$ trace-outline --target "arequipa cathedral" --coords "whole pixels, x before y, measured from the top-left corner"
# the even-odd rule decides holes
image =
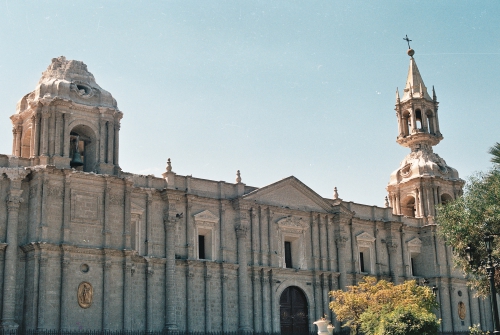
[[[273,332],[314,330],[313,322],[325,314],[339,330],[340,326],[328,307],[328,292],[355,284],[366,275],[399,283],[409,279],[428,280],[430,286],[436,286],[442,331],[466,331],[473,323],[492,328],[490,302],[476,297],[466,284],[463,273],[453,267],[452,252],[436,234],[435,207],[461,195],[464,181],[432,148],[442,140],[436,94],[425,86],[413,57],[414,51],[409,48],[410,64],[404,91],[396,93],[397,143],[411,150],[391,175],[385,207],[370,206],[341,200],[335,190],[332,198],[323,198],[293,175],[260,188],[244,184],[238,171],[235,182],[214,181],[175,173],[175,164],[169,159],[162,177],[140,175],[121,171],[119,163],[120,120],[123,116],[111,94],[99,86],[83,62],[55,57],[33,91],[21,98],[11,119],[13,126],[12,155],[0,155],[0,304],[1,325],[4,329],[39,330],[76,330],[87,329],[156,331],[169,330],[218,332],[223,331]]]

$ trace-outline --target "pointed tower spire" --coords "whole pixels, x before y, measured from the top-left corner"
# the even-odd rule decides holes
[[[428,95],[427,90],[420,73],[414,58],[413,57],[414,52],[413,49],[409,49],[408,54],[411,54],[410,64],[409,68],[405,87],[403,96],[402,101],[405,101],[411,99],[415,96],[426,99],[430,101],[433,99]],[[415,94],[418,93],[418,95]]]
[[[432,88],[433,96],[433,101],[436,101],[437,99],[434,87],[434,84]]]
[[[400,97],[399,92],[397,87],[396,92],[396,103],[397,105],[400,101]]]

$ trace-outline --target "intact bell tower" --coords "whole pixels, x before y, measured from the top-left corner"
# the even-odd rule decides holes
[[[436,205],[452,200],[461,194],[464,181],[460,179],[457,170],[449,166],[440,156],[433,152],[433,146],[437,145],[443,138],[440,130],[438,114],[438,103],[433,86],[431,98],[418,69],[414,56],[415,51],[409,47],[407,52],[410,57],[410,63],[405,87],[401,98],[398,90],[396,90],[396,103],[395,107],[398,124],[398,134],[396,142],[402,146],[410,148],[411,152],[402,161],[399,168],[391,174],[390,181],[387,187],[390,203],[393,210],[393,214],[425,219],[424,223],[433,223]]]

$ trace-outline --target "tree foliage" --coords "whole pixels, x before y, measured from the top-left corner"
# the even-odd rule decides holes
[[[500,165],[500,143],[498,142],[496,142],[494,146],[490,148],[488,152],[492,155],[491,162],[495,163]]]
[[[382,320],[381,316],[388,315],[394,311],[404,307],[411,307],[413,312],[419,312],[421,315],[423,311],[430,312],[438,306],[437,302],[430,288],[422,286],[418,286],[415,281],[408,281],[398,285],[382,280],[378,281],[372,277],[366,277],[357,286],[348,286],[346,291],[339,290],[330,292],[330,296],[333,298],[330,304],[330,308],[336,315],[337,320],[342,322],[354,332],[361,328],[368,335],[379,333],[370,332],[379,329],[379,325]]]
[[[380,321],[372,331],[363,323],[362,329],[366,335],[433,335],[437,334],[439,327],[439,323],[434,313],[430,312],[424,308],[413,305],[406,306],[399,306],[391,312],[383,313],[379,316]]]
[[[439,232],[449,245],[453,247],[456,262],[469,276],[469,284],[481,294],[487,294],[489,286],[487,281],[485,265],[481,263],[487,258],[486,248],[483,240],[485,233],[500,234],[500,166],[486,173],[479,173],[469,178],[465,186],[463,196],[443,206],[438,206],[436,220],[439,226]],[[465,250],[469,246],[475,247],[474,260],[472,265],[467,261]],[[500,289],[500,272],[496,271],[496,287]],[[496,247],[493,252],[494,257],[500,256],[500,248]],[[498,236],[496,245],[499,246],[498,240],[500,236]]]

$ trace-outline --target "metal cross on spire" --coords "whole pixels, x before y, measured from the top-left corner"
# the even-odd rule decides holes
[[[407,40],[408,46],[408,48],[411,49],[409,42],[413,40],[410,40],[407,35],[405,36],[407,37],[403,38],[406,42]]]

